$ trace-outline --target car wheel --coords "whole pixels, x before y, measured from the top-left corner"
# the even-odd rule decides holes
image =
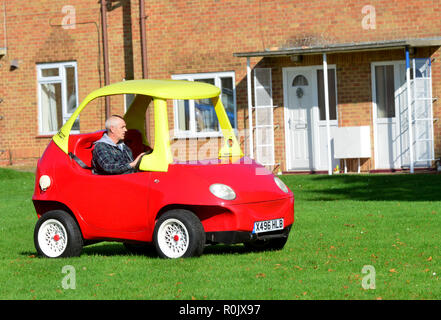
[[[282,238],[278,238],[263,240],[256,240],[249,242],[245,242],[244,244],[247,249],[253,251],[258,251],[275,250],[279,250],[283,249],[288,239],[288,237],[280,237]]]
[[[69,257],[79,256],[81,253],[83,245],[82,235],[76,222],[67,212],[60,210],[56,210],[48,212],[39,218],[36,224],[34,232],[34,242],[37,252],[42,256],[50,258]]]
[[[193,213],[187,210],[171,210],[161,216],[156,223],[153,236],[156,249],[160,257],[165,258],[176,258],[200,256],[204,249],[206,239],[203,227],[198,217]]]

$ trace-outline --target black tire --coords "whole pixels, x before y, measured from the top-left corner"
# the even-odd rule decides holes
[[[245,242],[244,244],[247,249],[251,251],[273,251],[282,250],[286,243],[288,239],[288,237],[279,237],[281,238],[276,238],[264,240],[257,240],[249,242]]]
[[[71,257],[80,256],[83,245],[83,240],[81,232],[76,222],[67,212],[60,210],[53,210],[44,214],[38,219],[34,231],[34,241],[35,247],[39,255],[49,258]]]
[[[206,240],[204,229],[198,217],[190,211],[181,209],[166,211],[157,221],[154,230],[153,239],[158,255],[162,258],[183,258],[200,256],[203,252]]]

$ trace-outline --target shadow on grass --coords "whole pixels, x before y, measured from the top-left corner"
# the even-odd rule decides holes
[[[435,174],[406,174],[384,175],[380,174],[370,175],[343,175],[332,175],[334,176],[323,175],[305,178],[301,178],[294,176],[285,176],[284,179],[295,193],[305,200],[316,201],[328,200],[326,201],[339,200],[380,201],[441,201],[441,175]]]
[[[228,255],[235,254],[246,254],[250,253],[250,249],[245,248],[245,246],[241,244],[232,245],[218,244],[216,245],[210,245],[205,247],[203,255],[217,255],[230,254]]]
[[[112,256],[122,256],[129,255],[144,256],[153,258],[157,258],[158,255],[154,247],[150,248],[142,253],[134,253],[127,250],[122,243],[103,243],[85,247],[84,246],[82,254],[89,255]],[[203,255],[209,254],[212,255],[233,254],[250,253],[243,245],[225,245],[219,244],[217,245],[210,245],[206,246],[204,250]]]
[[[86,255],[90,256],[94,255],[101,256],[123,256],[138,255],[142,254],[137,254],[133,253],[126,249],[122,243],[114,242],[101,242],[101,243],[83,247],[82,255]],[[148,255],[150,256],[150,252],[145,253],[141,255]],[[152,258],[155,255],[151,254]]]
[[[142,256],[152,258],[159,258],[157,253],[153,246],[152,248],[141,253],[133,253],[126,249],[122,243],[114,242],[103,243],[86,246],[84,247],[81,256],[104,256],[108,257],[117,256]],[[221,255],[228,254],[226,255],[237,254],[246,254],[251,252],[242,245],[227,245],[220,244],[216,245],[207,245],[204,250],[203,255]],[[24,252],[20,252],[20,255],[28,257],[35,257],[38,252],[26,251]]]
[[[95,244],[83,247],[81,254],[83,256],[95,256],[93,255],[100,256],[122,256],[139,255],[130,252],[126,249],[122,243],[114,242],[101,242],[103,243]],[[20,255],[30,257],[39,257],[36,251],[25,251],[20,253]],[[150,255],[150,251],[148,254],[153,257],[156,256],[156,252],[153,251]],[[147,255],[146,253],[142,255]]]
[[[84,247],[83,254],[90,255],[101,255],[105,256],[126,255],[134,255],[150,257],[154,258],[159,257],[154,247],[150,248],[144,252],[140,253],[133,253],[127,250],[122,244],[116,243],[109,243],[88,247]],[[207,245],[204,249],[203,255],[208,255],[239,254],[245,254],[251,252],[244,247],[244,246],[240,244],[236,245],[230,245],[219,244],[215,245]]]

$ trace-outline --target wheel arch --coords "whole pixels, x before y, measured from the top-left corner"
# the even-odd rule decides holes
[[[155,218],[155,222],[164,214],[169,211],[174,210],[180,209],[187,210],[193,213],[198,217],[202,224],[204,228],[205,232],[211,231],[219,227],[219,221],[222,225],[222,229],[226,228],[234,228],[236,225],[236,219],[234,213],[227,208],[220,206],[197,205],[179,204],[169,204],[160,209],[157,214]]]
[[[38,218],[39,218],[46,213],[50,211],[56,210],[60,210],[64,211],[70,215],[75,221],[80,228],[80,225],[75,215],[71,209],[66,205],[63,203],[57,201],[39,200],[33,200],[34,207],[36,211]]]

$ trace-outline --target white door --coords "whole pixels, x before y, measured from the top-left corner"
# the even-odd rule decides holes
[[[300,69],[298,70],[288,70],[285,75],[286,104],[286,117],[287,151],[289,155],[287,158],[287,170],[314,170],[313,151],[313,129],[312,124],[314,121],[314,96],[315,90],[313,90],[313,70]]]
[[[374,130],[375,160],[375,167],[378,169],[399,169],[408,158],[408,154],[407,106],[407,97],[405,77],[405,66],[403,61],[396,61],[394,62],[372,63],[372,79]]]
[[[323,66],[310,66],[308,67],[284,68],[283,73],[284,78],[285,132],[287,170],[300,171],[327,170],[328,166],[328,160],[327,153],[328,143],[326,129],[326,123],[324,93]],[[331,128],[331,160],[334,168],[340,161],[334,158],[333,153],[333,130],[338,126],[337,113],[337,88],[336,69],[335,65],[330,65],[328,69],[328,84],[330,117],[329,124]]]

